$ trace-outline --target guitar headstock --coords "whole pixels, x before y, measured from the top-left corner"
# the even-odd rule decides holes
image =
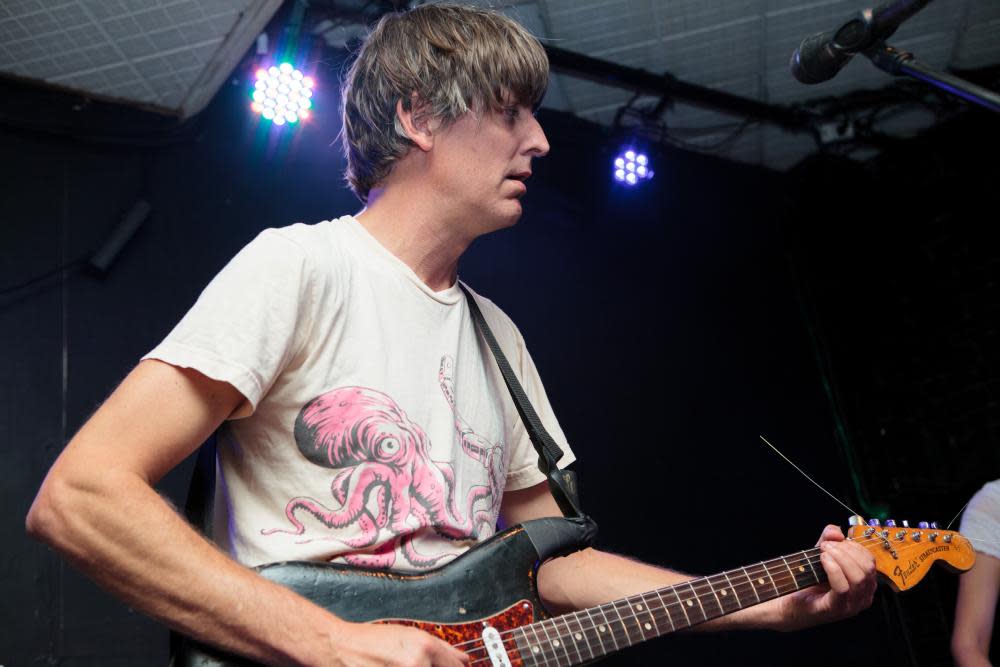
[[[891,519],[883,526],[875,519],[866,524],[861,517],[852,517],[848,537],[870,551],[875,557],[877,570],[887,578],[895,591],[906,590],[916,585],[923,578],[934,563],[939,561],[953,571],[966,571],[975,563],[975,552],[968,539],[956,531],[939,529],[936,525],[922,522],[916,528],[908,526],[905,520],[900,527]]]

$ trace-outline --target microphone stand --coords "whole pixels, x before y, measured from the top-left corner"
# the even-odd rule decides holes
[[[1000,112],[1000,94],[947,73],[937,71],[917,61],[911,53],[886,45],[884,41],[880,41],[862,52],[870,59],[876,67],[895,76],[907,75],[935,86],[947,92],[996,112]]]

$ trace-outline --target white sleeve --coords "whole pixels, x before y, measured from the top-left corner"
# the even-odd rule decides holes
[[[160,360],[179,367],[192,368],[214,379],[229,382],[247,399],[232,416],[243,417],[250,415],[305,340],[312,320],[314,293],[305,249],[276,230],[270,229],[264,231],[238,253],[208,285],[193,306],[164,340],[143,358]]]
[[[974,495],[964,513],[961,522],[960,530],[963,535],[971,540],[973,548],[978,552],[1000,559],[1000,479],[988,483]]]

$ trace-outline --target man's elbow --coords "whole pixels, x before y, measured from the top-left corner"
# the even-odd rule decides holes
[[[57,546],[59,536],[67,534],[67,520],[74,504],[72,486],[58,475],[50,472],[32,503],[25,520],[26,533],[33,538],[52,546]]]

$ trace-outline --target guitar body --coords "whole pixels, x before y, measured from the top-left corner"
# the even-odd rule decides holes
[[[285,562],[262,566],[256,569],[264,577],[289,588],[340,617],[353,622],[390,622],[421,628],[453,644],[481,638],[485,622],[502,632],[548,617],[537,592],[536,575],[538,565],[548,558],[578,550],[592,540],[594,527],[589,521],[552,518],[530,521],[505,530],[441,567],[421,573],[402,573],[362,570],[335,564],[315,562]],[[173,664],[177,667],[245,667],[256,664],[185,639],[181,643]],[[518,651],[511,639],[507,650],[515,666],[521,664],[515,657]]]

